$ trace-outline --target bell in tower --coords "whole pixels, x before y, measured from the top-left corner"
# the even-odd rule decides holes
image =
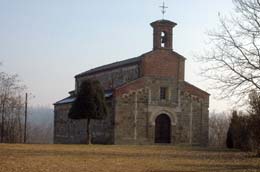
[[[165,49],[172,50],[172,30],[177,24],[168,20],[159,20],[152,23],[151,24],[152,28],[153,26],[153,48],[154,50],[159,49]]]

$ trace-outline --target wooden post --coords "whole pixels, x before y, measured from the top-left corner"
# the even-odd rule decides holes
[[[4,141],[4,128],[5,122],[4,124],[5,117],[4,119],[5,107],[5,99],[2,105],[2,112],[1,125],[1,143],[5,142]]]
[[[26,92],[25,97],[25,117],[24,130],[24,143],[26,143],[27,133],[27,107],[28,101],[27,103],[28,95]]]

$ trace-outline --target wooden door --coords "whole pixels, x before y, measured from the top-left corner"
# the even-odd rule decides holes
[[[156,119],[155,124],[155,143],[171,143],[171,121],[168,115],[164,114],[159,115]]]

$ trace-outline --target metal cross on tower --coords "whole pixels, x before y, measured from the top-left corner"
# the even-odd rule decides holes
[[[164,18],[164,16],[166,12],[166,8],[167,8],[169,7],[165,6],[165,2],[163,0],[163,5],[159,7],[163,9],[161,11],[163,15],[163,20]]]

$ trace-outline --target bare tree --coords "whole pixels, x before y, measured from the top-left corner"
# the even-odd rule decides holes
[[[0,126],[1,124],[1,142],[19,142],[23,141],[21,140],[23,132],[22,127],[23,109],[23,101],[21,95],[22,94],[25,87],[21,85],[17,75],[12,75],[2,72],[0,74],[0,105],[1,121]]]
[[[260,90],[260,0],[233,0],[235,7],[235,11],[233,15],[229,17],[220,17],[220,27],[215,31],[209,33],[209,37],[210,41],[209,48],[204,55],[200,56],[199,60],[205,64],[202,74],[214,82],[213,89],[220,92],[221,98],[235,97],[238,101],[244,99],[249,94],[251,90]]]
[[[225,147],[227,133],[230,121],[229,116],[224,113],[216,113],[214,112],[210,114],[209,123],[209,142],[210,146],[219,147]]]

